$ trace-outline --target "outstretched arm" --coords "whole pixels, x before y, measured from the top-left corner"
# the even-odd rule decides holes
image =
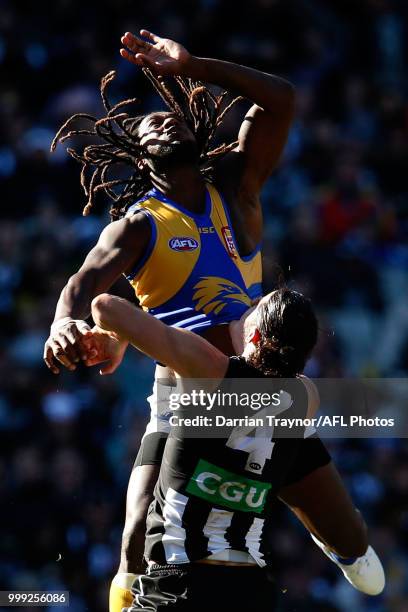
[[[223,378],[228,368],[228,357],[201,337],[191,332],[176,328],[170,327],[134,306],[126,300],[106,294],[101,294],[92,301],[92,315],[96,324],[103,329],[114,332],[121,339],[129,342],[148,356],[171,368],[182,377],[191,378]]]
[[[214,59],[194,57],[183,47],[174,41],[162,38],[146,30],[141,30],[142,39],[128,32],[122,38],[122,42],[128,49],[121,49],[122,56],[138,66],[147,67],[159,75],[180,75],[218,85],[251,100],[255,103],[248,112],[241,126],[238,138],[239,144],[234,157],[231,153],[228,161],[235,165],[234,180],[249,197],[258,195],[265,181],[276,166],[286,143],[289,129],[294,115],[294,88],[289,82],[279,77],[233,63]],[[241,179],[237,181],[237,170]]]

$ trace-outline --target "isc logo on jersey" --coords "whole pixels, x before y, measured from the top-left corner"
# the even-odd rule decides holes
[[[237,474],[230,472],[203,460],[200,460],[193,475],[186,488],[187,492],[212,503],[216,506],[223,506],[235,510],[246,512],[262,513],[266,501],[267,495],[272,485],[268,483],[253,480]]]
[[[169,240],[169,246],[172,250],[185,252],[192,251],[196,250],[200,244],[193,238],[189,237],[181,237],[174,237]]]

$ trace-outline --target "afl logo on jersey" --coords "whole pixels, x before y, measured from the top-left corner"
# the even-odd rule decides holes
[[[174,237],[169,240],[169,246],[172,250],[186,252],[195,250],[199,247],[199,243],[194,238],[188,237]]]
[[[257,471],[261,470],[261,465],[255,462],[251,462],[249,465],[249,466],[252,470]]]

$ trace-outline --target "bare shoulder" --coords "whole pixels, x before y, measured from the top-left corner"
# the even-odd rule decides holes
[[[259,193],[248,188],[243,178],[243,169],[245,162],[242,154],[237,150],[233,150],[226,155],[224,159],[219,162],[215,176],[215,186],[220,190],[226,201],[235,235],[237,240],[239,253],[245,256],[253,252],[262,239],[262,208]]]
[[[251,184],[246,180],[245,170],[247,163],[245,156],[242,151],[237,148],[231,151],[222,159],[218,163],[215,169],[214,177],[216,186],[220,189],[232,206],[236,206],[241,210],[254,210],[261,206],[260,199],[260,190],[253,189]]]
[[[311,379],[304,375],[299,375],[299,378],[305,386],[308,396],[308,417],[312,416],[318,409],[320,405],[320,396],[316,385]]]
[[[113,243],[129,242],[135,240],[139,242],[148,242],[151,232],[150,223],[146,215],[140,211],[130,216],[126,216],[107,225],[102,232],[100,240],[107,243]]]
[[[84,269],[94,269],[103,267],[106,273],[107,266],[110,266],[116,275],[111,282],[114,282],[119,274],[131,270],[135,263],[139,261],[148,247],[151,235],[150,223],[143,214],[128,218],[126,217],[108,224],[103,230],[99,238],[97,243],[88,254],[82,267]]]

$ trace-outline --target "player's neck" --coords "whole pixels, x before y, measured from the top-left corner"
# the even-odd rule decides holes
[[[236,355],[242,355],[246,349],[247,342],[246,341],[246,337],[251,337],[253,333],[252,327],[248,329],[247,320],[250,314],[256,309],[256,304],[247,310],[241,317],[239,320],[232,321],[229,325],[229,329],[230,335],[234,349]],[[250,351],[256,347],[251,343],[249,343]]]
[[[205,208],[205,196],[206,192],[205,185],[205,181],[197,165],[190,164],[181,166],[173,167],[166,171],[161,171],[159,175],[151,170],[151,179],[154,186],[162,192],[165,196],[181,205],[185,208],[196,213],[202,213]]]

